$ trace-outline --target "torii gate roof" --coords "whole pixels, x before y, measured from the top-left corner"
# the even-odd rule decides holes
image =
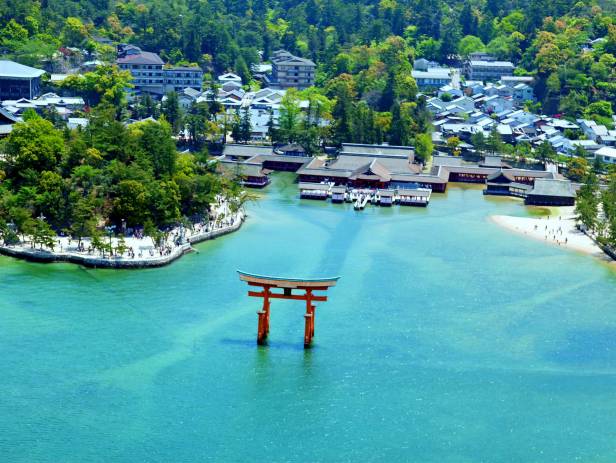
[[[268,285],[281,288],[322,288],[335,286],[340,277],[317,278],[311,279],[306,279],[290,278],[260,275],[249,273],[238,270],[240,280],[259,285]]]

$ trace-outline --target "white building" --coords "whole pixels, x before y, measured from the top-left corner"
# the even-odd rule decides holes
[[[616,164],[616,148],[612,147],[606,147],[599,148],[595,153],[595,157],[606,163]]]
[[[436,89],[446,85],[454,87],[454,75],[457,71],[447,68],[431,68],[424,71],[414,69],[412,72],[412,76],[416,81],[418,88],[423,89],[433,88]]]
[[[466,65],[465,71],[466,75],[469,80],[495,81],[499,80],[503,76],[512,76],[515,68],[512,62],[504,61],[469,60]]]

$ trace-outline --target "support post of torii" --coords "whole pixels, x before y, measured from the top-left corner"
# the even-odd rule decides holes
[[[327,302],[327,296],[313,294],[314,291],[325,291],[336,284],[339,277],[318,279],[298,279],[262,276],[238,271],[241,280],[247,282],[249,286],[260,287],[261,291],[249,291],[248,295],[252,297],[259,297],[263,299],[262,309],[258,312],[258,320],[257,343],[261,345],[265,344],[269,333],[271,299],[280,299],[301,300],[306,302],[304,342],[304,348],[310,348],[314,336],[316,308],[313,302]],[[271,291],[274,289],[281,289],[283,292]]]

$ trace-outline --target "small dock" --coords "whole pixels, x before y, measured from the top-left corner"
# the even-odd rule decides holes
[[[352,188],[342,185],[335,185],[331,183],[315,183],[299,182],[300,198],[304,199],[323,200],[331,199],[332,203],[352,203],[355,210],[362,211],[369,204],[385,207],[390,207],[394,205],[404,206],[427,207],[431,196],[432,190],[427,188],[414,188],[410,187],[406,188],[386,189],[358,189]]]
[[[331,193],[331,184],[311,183],[300,183],[300,196],[302,199],[306,199],[327,200]]]

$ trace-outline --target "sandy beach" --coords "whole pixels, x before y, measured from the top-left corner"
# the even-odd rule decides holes
[[[606,255],[596,243],[589,237],[576,228],[574,207],[552,208],[553,215],[539,218],[496,215],[489,217],[492,221],[502,227],[519,234],[556,246],[592,255],[606,261],[614,261]]]

